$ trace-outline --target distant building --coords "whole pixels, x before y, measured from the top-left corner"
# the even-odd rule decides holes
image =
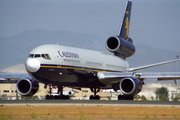
[[[172,101],[178,94],[180,97],[180,88],[177,87],[177,85],[167,84],[152,83],[150,84],[144,85],[142,90],[138,95],[142,96],[143,94],[147,99],[148,100],[158,100],[158,98],[155,93],[158,88],[165,87],[168,89],[168,95],[169,101]],[[2,79],[0,81],[0,99],[7,100],[16,100],[18,95],[19,100],[20,98],[21,100],[21,96],[16,90],[16,82],[18,81],[9,81]],[[83,99],[88,100],[90,96],[94,94],[89,88],[82,88],[81,90],[73,89],[73,90],[75,93],[71,99],[81,100]],[[99,90],[101,91],[96,94],[101,96],[101,100],[109,100],[109,99],[113,100],[117,100],[119,94],[121,94],[121,91],[115,92],[111,89],[109,90]],[[45,96],[49,94],[49,89],[44,89],[44,84],[39,83],[39,89],[37,93],[33,96],[37,96],[37,99],[41,100],[45,99]],[[56,91],[58,90],[57,87],[55,87],[51,89],[53,90],[51,91]],[[69,91],[69,89],[70,88],[66,87],[62,90],[67,91]]]
[[[10,83],[0,80],[1,81],[0,86],[0,99],[5,100],[12,100],[21,99],[21,95],[17,92],[16,87],[16,83]],[[40,99],[44,99],[47,94],[48,94],[47,89],[44,89],[44,85],[42,84],[38,84],[40,85],[39,87],[39,91],[33,96],[37,96],[39,100]]]
[[[13,84],[4,83],[0,84],[0,97],[1,95],[3,100],[12,99],[16,99],[16,84]]]
[[[2,79],[0,81],[0,99],[5,100],[16,100],[18,95],[18,99],[21,99],[21,95],[16,91],[16,82],[18,81],[12,81],[14,80],[9,81]],[[73,89],[73,90],[75,93],[73,97],[71,97],[72,99],[81,100],[83,99],[88,100],[90,95],[91,95],[95,94],[88,88],[82,88],[81,90]],[[48,92],[50,92],[48,88],[46,89],[44,89],[44,84],[39,83],[41,84],[39,84],[39,89],[37,93],[33,96],[37,96],[36,98],[40,100],[42,100],[46,98],[44,97],[50,93]],[[103,90],[102,90],[96,94],[100,95],[102,100],[106,100],[110,98],[111,97],[111,93],[103,93]],[[56,91],[58,90],[57,87],[54,87],[53,89],[52,87],[52,91]],[[66,87],[62,90],[67,91],[69,91],[69,89],[70,88]]]
[[[138,95],[142,96],[143,94],[147,99],[148,100],[159,100],[158,97],[157,95],[156,97],[156,93],[155,93],[158,88],[164,87],[168,89],[168,100],[171,101],[178,95],[180,94],[180,92],[177,90],[180,89],[177,85],[167,84],[153,83],[149,83],[151,84],[144,85],[142,90]]]

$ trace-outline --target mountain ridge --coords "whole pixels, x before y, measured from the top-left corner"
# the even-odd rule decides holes
[[[85,34],[78,33],[66,31],[50,31],[42,29],[35,29],[37,30],[33,30],[25,31],[16,35],[9,37],[0,37],[0,60],[1,58],[0,65],[0,70],[19,64],[24,63],[30,51],[34,48],[40,45],[45,44],[56,44],[75,47],[100,51],[106,52],[110,54],[110,52],[106,49],[105,44],[107,38],[103,38],[97,35]],[[174,59],[176,59],[176,55],[179,55],[180,53],[179,51],[173,51],[154,48],[148,46],[142,45],[136,45],[136,41],[134,39],[135,48],[136,46],[136,51],[134,55],[126,59],[130,63],[130,67],[136,67],[149,64],[166,61]],[[175,71],[176,66],[175,62],[174,64],[165,65],[165,66],[160,68],[150,69],[148,70],[159,71],[161,70],[166,71],[164,70],[171,71]]]
[[[2,72],[10,74],[14,74],[18,73],[16,74],[21,73],[27,73],[25,68],[25,64],[21,63],[23,64],[18,64],[4,69],[0,71]]]

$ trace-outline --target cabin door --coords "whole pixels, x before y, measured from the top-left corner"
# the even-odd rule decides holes
[[[55,54],[57,66],[59,66],[60,68],[61,64],[60,57],[58,53]]]

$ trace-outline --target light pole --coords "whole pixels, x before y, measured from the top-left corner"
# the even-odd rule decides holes
[[[176,93],[178,97],[180,93],[180,89],[178,83],[178,79],[177,82],[177,88]],[[178,72],[178,60],[176,63],[176,72]],[[176,55],[176,59],[179,59],[179,55]]]
[[[178,60],[176,63],[176,72],[178,72]],[[176,55],[176,59],[179,59],[179,55]],[[178,79],[177,81],[177,87],[178,85]]]
[[[177,73],[178,71],[178,60],[176,63],[177,67],[176,65],[177,69]],[[179,59],[179,55],[176,55],[176,59]]]

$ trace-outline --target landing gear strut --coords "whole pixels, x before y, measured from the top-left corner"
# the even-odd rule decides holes
[[[69,99],[69,96],[67,96],[63,95],[63,86],[58,86],[57,94],[60,94],[58,95],[52,96],[51,93],[52,85],[49,85],[50,93],[50,95],[48,95],[47,94],[46,99]]]
[[[95,88],[90,88],[91,92],[94,92],[94,97],[92,94],[89,99],[92,100],[100,100],[100,96],[95,94],[101,90],[98,88],[99,89]]]

